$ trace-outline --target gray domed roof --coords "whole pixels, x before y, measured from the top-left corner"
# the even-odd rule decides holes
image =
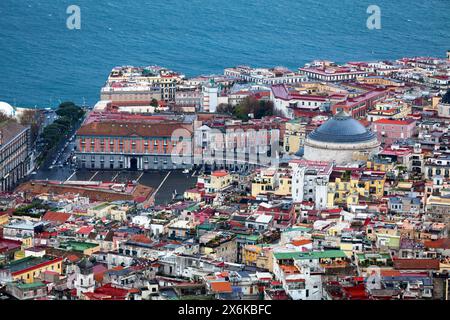
[[[343,111],[341,111],[310,134],[308,138],[315,141],[333,143],[357,143],[370,141],[376,138],[376,134],[368,130],[358,121],[354,119]]]
[[[79,270],[80,269],[81,274],[91,273],[93,270],[94,264],[92,263],[93,259],[89,258],[90,259],[84,258],[78,263]]]

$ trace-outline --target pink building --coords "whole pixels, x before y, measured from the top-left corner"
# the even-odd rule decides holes
[[[416,133],[416,122],[414,119],[398,120],[385,119],[381,119],[373,122],[373,130],[378,136],[379,140],[382,144],[389,145],[400,139],[408,139],[413,137]]]

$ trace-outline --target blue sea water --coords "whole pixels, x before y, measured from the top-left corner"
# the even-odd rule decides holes
[[[0,0],[0,100],[19,106],[55,106],[60,100],[71,100],[81,104],[84,99],[91,105],[99,98],[99,91],[112,67],[119,65],[142,65],[159,64],[190,75],[221,73],[225,67],[243,64],[258,66],[272,66],[283,65],[294,69],[314,59],[328,59],[336,61],[390,59],[417,55],[443,56],[450,47],[450,0],[221,0]],[[67,7],[73,4],[81,6],[81,31],[66,29]],[[367,9],[373,3],[381,8],[382,30],[370,30],[366,27]]]

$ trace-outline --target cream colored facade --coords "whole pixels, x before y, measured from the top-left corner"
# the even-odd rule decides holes
[[[259,195],[265,195],[272,194],[282,196],[292,196],[292,169],[290,168],[280,169],[282,168],[267,168],[269,169],[264,169],[257,173],[255,177],[253,178],[251,188],[251,193],[253,197],[257,197]]]
[[[94,216],[99,219],[104,218],[108,218],[112,220],[119,221],[126,221],[127,219],[126,214],[129,209],[128,206],[119,206],[115,204],[103,203],[101,204],[96,206],[92,208],[88,209],[87,214],[89,216]]]
[[[218,192],[232,185],[233,181],[233,179],[232,175],[228,172],[224,170],[220,170],[222,171],[216,171],[214,172],[209,176],[199,179],[199,183],[202,179],[204,182],[206,191],[209,193],[213,193]]]
[[[279,181],[278,188],[275,192],[276,195],[283,196],[291,196],[292,194],[292,177],[290,173],[281,173],[279,176]]]
[[[284,151],[288,154],[296,154],[299,150],[304,144],[306,137],[306,123],[305,123],[298,119],[294,119],[286,123],[286,128],[284,138]]]
[[[394,80],[389,78],[379,77],[359,77],[358,76],[357,81],[362,83],[374,85],[391,86],[398,86],[396,87],[404,86],[404,82]]]
[[[276,170],[272,168],[272,169],[263,170],[255,176],[252,182],[252,196],[255,197],[262,194],[266,194],[274,192],[278,186],[278,182],[276,174]]]
[[[366,158],[369,158],[370,156],[378,151],[380,144],[377,140],[366,142],[350,144],[334,143],[326,143],[309,139],[307,139],[305,143],[305,152],[304,159],[314,161],[324,161],[331,162],[336,161],[337,164],[345,164],[353,162],[356,158],[361,156],[361,154],[366,154]]]

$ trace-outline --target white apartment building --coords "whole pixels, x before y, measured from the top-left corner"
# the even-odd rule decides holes
[[[215,113],[217,109],[219,97],[219,87],[213,84],[214,83],[209,83],[209,84],[202,87],[202,93],[201,106],[203,111],[206,112]]]
[[[292,196],[294,202],[300,202],[307,201],[315,203],[315,209],[319,210],[327,208],[327,198],[329,178],[333,168],[333,164],[328,162],[300,160],[298,161],[292,161],[290,164],[293,169],[292,178]]]

